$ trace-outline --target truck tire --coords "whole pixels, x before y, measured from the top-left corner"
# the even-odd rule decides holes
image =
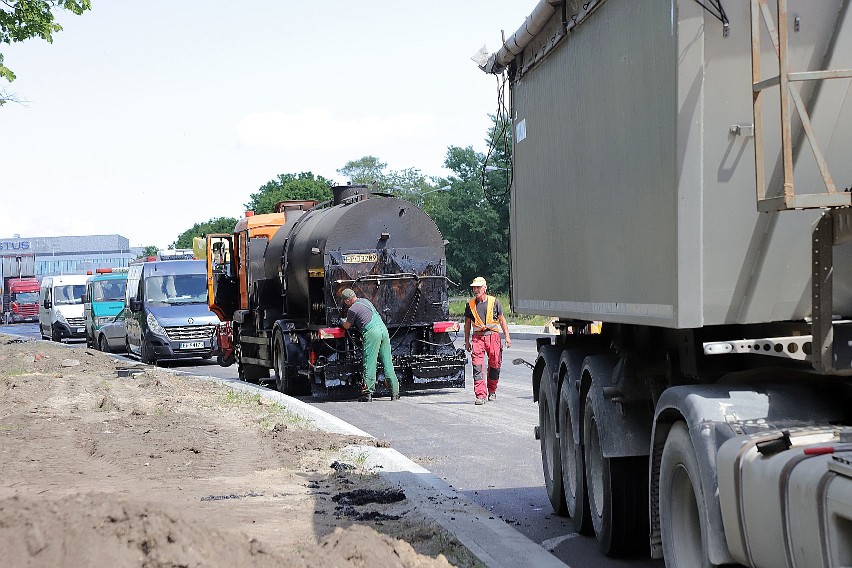
[[[276,331],[273,341],[273,370],[276,390],[285,394],[290,394],[293,387],[289,374],[286,361],[286,355],[283,336],[280,331]]]
[[[586,400],[584,416],[584,444],[587,488],[592,526],[601,549],[608,556],[618,556],[635,552],[648,545],[648,515],[647,494],[648,478],[646,457],[609,458],[603,456],[593,401],[590,395]]]
[[[711,568],[708,556],[708,520],[706,511],[698,504],[704,501],[699,498],[702,492],[697,460],[686,424],[681,421],[673,425],[667,436],[662,455],[660,472],[659,503],[662,545],[667,568]]]
[[[580,534],[589,535],[593,534],[586,486],[583,445],[575,443],[569,403],[570,397],[571,381],[567,377],[561,385],[558,413],[560,428],[560,448],[563,484],[567,513],[571,518],[575,531]]]
[[[563,488],[560,443],[557,437],[556,420],[556,414],[557,408],[552,391],[552,375],[550,367],[545,363],[539,387],[539,409],[540,441],[542,462],[546,491],[554,512],[558,515],[565,515],[567,511]]]
[[[55,326],[51,325],[51,333],[50,337],[51,341],[56,342],[61,342],[61,336]]]

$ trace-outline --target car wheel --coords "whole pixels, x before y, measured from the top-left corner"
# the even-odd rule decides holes
[[[101,335],[98,341],[98,348],[100,351],[109,353],[111,350],[109,346],[105,336]]]
[[[150,351],[151,351],[146,341],[144,340],[140,343],[141,359],[143,363],[148,364],[156,365],[156,359]]]

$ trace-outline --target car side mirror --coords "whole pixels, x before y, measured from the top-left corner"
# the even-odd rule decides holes
[[[52,304],[51,305],[51,301],[49,299],[45,299],[43,302],[43,305],[45,309],[50,309]]]
[[[136,299],[131,299],[129,305],[131,311],[140,311],[141,309],[142,302],[140,300]]]

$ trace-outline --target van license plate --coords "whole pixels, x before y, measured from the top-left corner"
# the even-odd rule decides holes
[[[205,342],[201,341],[196,342],[183,342],[179,344],[179,349],[200,349],[205,347]]]
[[[76,332],[78,333],[82,333],[85,332],[85,328],[83,327],[79,328],[76,328]]]

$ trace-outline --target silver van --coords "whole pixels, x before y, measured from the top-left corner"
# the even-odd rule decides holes
[[[55,342],[67,338],[85,338],[85,327],[83,315],[83,297],[85,292],[87,275],[64,275],[44,277],[41,282],[39,298],[39,325],[42,338],[48,338]]]
[[[217,316],[208,309],[206,263],[202,260],[175,260],[132,263],[128,272],[126,292],[127,311],[125,320],[128,352],[141,358],[144,363],[153,363],[165,359],[201,358],[208,359],[212,356],[213,333],[220,322]]]

